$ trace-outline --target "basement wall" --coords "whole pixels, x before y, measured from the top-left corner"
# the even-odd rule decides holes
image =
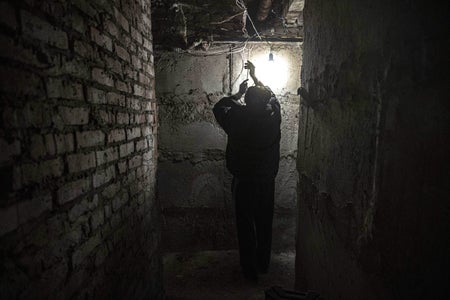
[[[226,135],[216,122],[212,113],[212,106],[230,92],[230,80],[232,93],[236,93],[241,82],[247,78],[247,71],[243,69],[243,62],[251,58],[256,64],[256,75],[261,74],[262,69],[257,65],[258,58],[268,61],[269,48],[267,44],[249,43],[246,50],[241,53],[231,55],[205,56],[197,57],[183,53],[156,51],[155,64],[157,87],[156,92],[159,104],[159,136],[158,193],[163,209],[164,224],[163,235],[163,243],[165,251],[178,251],[216,249],[237,249],[237,239],[235,231],[234,206],[231,197],[231,175],[225,168]],[[282,132],[280,170],[276,180],[274,231],[273,248],[277,251],[289,251],[294,249],[296,220],[297,174],[295,167],[299,99],[296,92],[300,82],[301,50],[299,43],[273,43],[272,48],[275,60],[284,59],[288,67],[286,72],[287,80],[281,88],[273,89],[282,105]],[[249,85],[254,84],[250,78]]]
[[[449,62],[448,58],[449,28],[447,20],[448,4],[441,5],[423,1],[310,0],[306,2],[304,12],[305,33],[302,75],[302,85],[309,91],[310,99],[301,99],[300,113],[298,166],[299,174],[299,219],[297,249],[297,289],[314,289],[327,299],[446,299],[449,295],[449,241],[450,219],[448,158],[450,150]]]
[[[156,103],[154,95],[154,77],[150,12],[150,0],[83,1],[0,1],[0,78],[1,115],[0,126],[0,299],[162,299],[160,245],[160,210],[155,198],[156,148]]]

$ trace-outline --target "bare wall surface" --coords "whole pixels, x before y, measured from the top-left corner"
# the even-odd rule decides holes
[[[1,99],[0,142],[0,299],[162,299],[159,208],[155,199],[156,147],[156,103],[154,95],[154,77],[150,12],[150,1],[119,0],[113,1],[0,1],[0,95]]]
[[[449,183],[448,162],[450,150],[448,50],[449,27],[446,21],[448,8],[424,1],[367,1],[355,0],[333,1],[315,0],[306,2],[304,13],[305,34],[302,75],[302,84],[310,93],[309,99],[302,99],[300,113],[298,168],[300,176],[299,193],[299,219],[297,249],[297,285],[299,289],[315,289],[328,299],[443,299],[449,297]]]
[[[231,55],[205,56],[197,57],[183,53],[167,52],[155,52],[156,91],[159,105],[159,145],[158,192],[164,214],[163,244],[166,251],[218,249],[235,249],[237,245],[235,233],[234,206],[231,200],[231,176],[225,166],[225,157],[226,135],[216,122],[212,113],[212,107],[220,98],[230,93],[230,81],[232,93],[236,93],[240,82],[247,78],[247,72],[243,68],[243,62],[249,58],[256,63],[256,74],[263,76],[263,63],[268,61],[269,48],[267,44],[249,43],[243,52]],[[295,167],[297,148],[298,108],[299,103],[296,91],[300,83],[301,49],[299,44],[295,43],[288,44],[276,43],[271,46],[276,60],[283,60],[285,68],[285,82],[276,81],[274,90],[282,104],[282,134],[280,170],[276,180],[274,232],[274,247],[276,251],[294,250],[296,218],[297,174]]]

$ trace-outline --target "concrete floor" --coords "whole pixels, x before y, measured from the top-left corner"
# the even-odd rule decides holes
[[[255,300],[264,299],[264,290],[272,286],[280,286],[289,289],[293,289],[295,276],[294,270],[295,264],[295,252],[272,254],[271,266],[268,274],[260,275],[258,283],[251,283],[245,280],[241,274],[239,264],[239,255],[237,251],[232,250],[230,251],[206,251],[191,253],[172,253],[164,255],[164,281],[167,300],[209,300],[214,299],[219,300],[223,299],[244,300]]]

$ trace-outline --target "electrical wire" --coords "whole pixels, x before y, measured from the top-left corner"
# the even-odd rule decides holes
[[[235,54],[243,52],[246,49],[249,38],[246,41],[242,42],[236,46],[232,46],[231,50],[229,45],[218,46],[212,49],[209,49],[205,51],[203,50],[194,50],[190,49],[186,50],[178,49],[178,52],[185,53],[194,56],[216,56],[226,54]]]
[[[247,17],[250,22],[254,30],[256,35],[259,39],[259,40],[267,43],[271,50],[272,46],[267,40],[262,38],[257,29],[253,21],[248,12],[248,10],[243,0],[236,0],[236,6],[243,11],[223,21],[218,22],[214,22],[214,24],[220,24],[230,20],[235,17],[241,14],[243,15],[243,26],[242,31],[248,38],[243,42],[239,45],[231,49],[227,46],[218,47],[214,49],[202,50],[194,50],[190,49],[186,50],[180,49],[181,48],[176,49],[177,52],[184,53],[194,56],[214,56],[226,54],[234,54],[243,52],[247,48],[247,44],[249,40],[255,36],[249,37],[246,27],[246,23]]]
[[[267,40],[263,40],[263,39],[256,28],[252,19],[248,13],[248,10],[243,0],[236,0],[236,4],[238,7],[239,8],[244,10],[244,16],[247,17],[251,24],[256,34],[261,41],[265,41],[269,46],[271,49],[271,45]],[[246,22],[244,22],[244,26],[242,30],[245,33],[247,33],[246,26]]]

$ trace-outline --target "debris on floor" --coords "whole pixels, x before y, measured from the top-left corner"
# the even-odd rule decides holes
[[[294,285],[295,275],[295,252],[272,254],[271,264],[268,274],[259,275],[258,282],[250,282],[244,278],[241,272],[239,264],[239,255],[237,250],[229,250],[227,251],[206,251],[190,253],[171,253],[164,255],[164,283],[167,300],[219,300],[223,299],[244,300],[265,300],[264,291],[273,286],[280,286],[288,289],[292,289]]]

